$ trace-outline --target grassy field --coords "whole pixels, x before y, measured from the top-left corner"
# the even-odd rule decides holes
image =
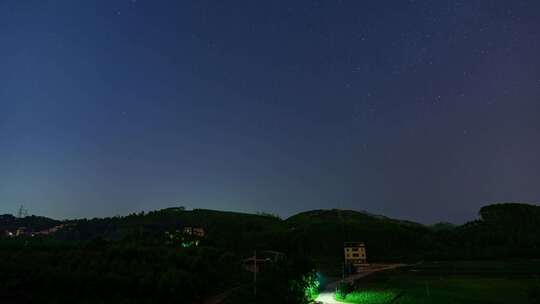
[[[540,275],[540,260],[509,260],[507,261],[455,261],[435,262],[423,263],[419,265],[412,266],[407,268],[412,272],[427,274],[460,274],[495,275]]]
[[[393,271],[377,274],[357,282],[354,291],[337,298],[341,301],[352,303],[375,304],[391,303],[400,304],[422,304],[426,303],[451,304],[471,303],[486,304],[510,303],[514,304],[527,303],[540,303],[540,283],[537,271],[538,262],[530,264],[528,273],[524,265],[531,262],[510,263],[506,262],[462,262],[453,264],[445,263],[431,263],[412,268]]]

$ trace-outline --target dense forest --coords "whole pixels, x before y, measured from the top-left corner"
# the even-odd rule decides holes
[[[369,259],[373,261],[403,261],[514,258],[524,258],[539,257],[540,250],[540,206],[512,203],[488,205],[479,210],[479,219],[457,226],[449,224],[440,224],[428,226],[406,221],[401,221],[354,211],[332,210],[321,210],[305,212],[289,218],[286,222],[295,229],[293,236],[311,256],[337,257],[341,255],[340,244],[345,241],[364,241],[367,247]]]
[[[408,221],[402,221],[351,210],[315,210],[301,213],[284,220],[276,216],[265,214],[249,214],[198,209],[188,211],[180,207],[119,217],[73,220],[61,222],[37,216],[18,218],[8,215],[0,216],[0,231],[13,231],[23,226],[36,232],[62,223],[66,226],[50,237],[56,240],[73,241],[88,241],[99,239],[112,241],[130,239],[161,243],[165,236],[164,232],[180,230],[187,226],[202,227],[206,232],[205,245],[226,249],[243,255],[256,249],[300,252],[310,257],[341,257],[341,246],[344,241],[362,241],[366,243],[371,261],[492,258],[513,257],[534,257],[540,254],[540,207],[527,204],[508,203],[485,206],[479,211],[479,218],[463,225],[440,224],[428,226]]]
[[[345,241],[365,241],[370,262],[411,262],[435,260],[505,259],[539,257],[540,250],[540,207],[533,205],[508,203],[485,206],[480,210],[478,219],[459,226],[444,224],[429,226],[348,210],[316,210],[301,213],[284,220],[269,214],[248,214],[197,209],[172,208],[120,217],[58,221],[36,216],[18,218],[8,215],[0,216],[0,231],[12,231],[25,226],[27,233],[16,238],[5,233],[0,241],[0,272],[4,278],[0,281],[0,302],[5,303],[64,303],[68,301],[82,303],[200,303],[227,290],[251,286],[252,275],[242,267],[242,261],[256,251],[272,250],[283,253],[285,258],[269,265],[261,271],[258,296],[244,302],[273,303],[280,297],[279,303],[301,303],[309,298],[307,291],[312,284],[316,269],[324,270],[327,265],[339,266],[342,262],[342,246]],[[193,236],[186,236],[181,233],[185,227],[201,227],[206,233],[193,242]],[[31,234],[61,225],[59,229],[50,235]]]

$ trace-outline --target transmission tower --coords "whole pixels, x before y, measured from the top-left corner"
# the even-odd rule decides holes
[[[17,217],[20,218],[24,218],[28,216],[28,210],[23,207],[25,206],[21,205],[18,210]]]

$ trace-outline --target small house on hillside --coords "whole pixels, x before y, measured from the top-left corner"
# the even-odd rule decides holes
[[[344,252],[345,264],[357,266],[361,266],[362,264],[366,264],[366,258],[367,260],[365,245],[363,242],[345,242],[344,245]]]
[[[42,230],[36,233],[38,235],[51,235],[56,233],[65,227],[67,226],[63,224],[59,224],[61,225],[58,225],[48,229]]]
[[[29,230],[25,227],[19,227],[16,231],[15,235],[18,236],[26,236],[31,234]]]
[[[203,238],[204,236],[205,238],[205,232],[204,228],[198,227],[184,227],[184,234],[192,236],[191,235]]]
[[[205,235],[205,230],[202,228],[198,227],[194,227],[193,230],[193,235],[200,237],[204,237]]]

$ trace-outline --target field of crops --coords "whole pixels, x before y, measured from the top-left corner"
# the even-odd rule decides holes
[[[515,263],[501,262],[464,262],[460,263],[430,263],[417,267],[377,274],[357,282],[355,286],[355,291],[337,296],[338,300],[351,303],[374,304],[392,303],[399,304],[422,304],[427,303],[450,304],[473,303],[484,304],[510,303],[521,304],[540,303],[540,285],[536,262],[530,264],[527,271],[524,262]]]

